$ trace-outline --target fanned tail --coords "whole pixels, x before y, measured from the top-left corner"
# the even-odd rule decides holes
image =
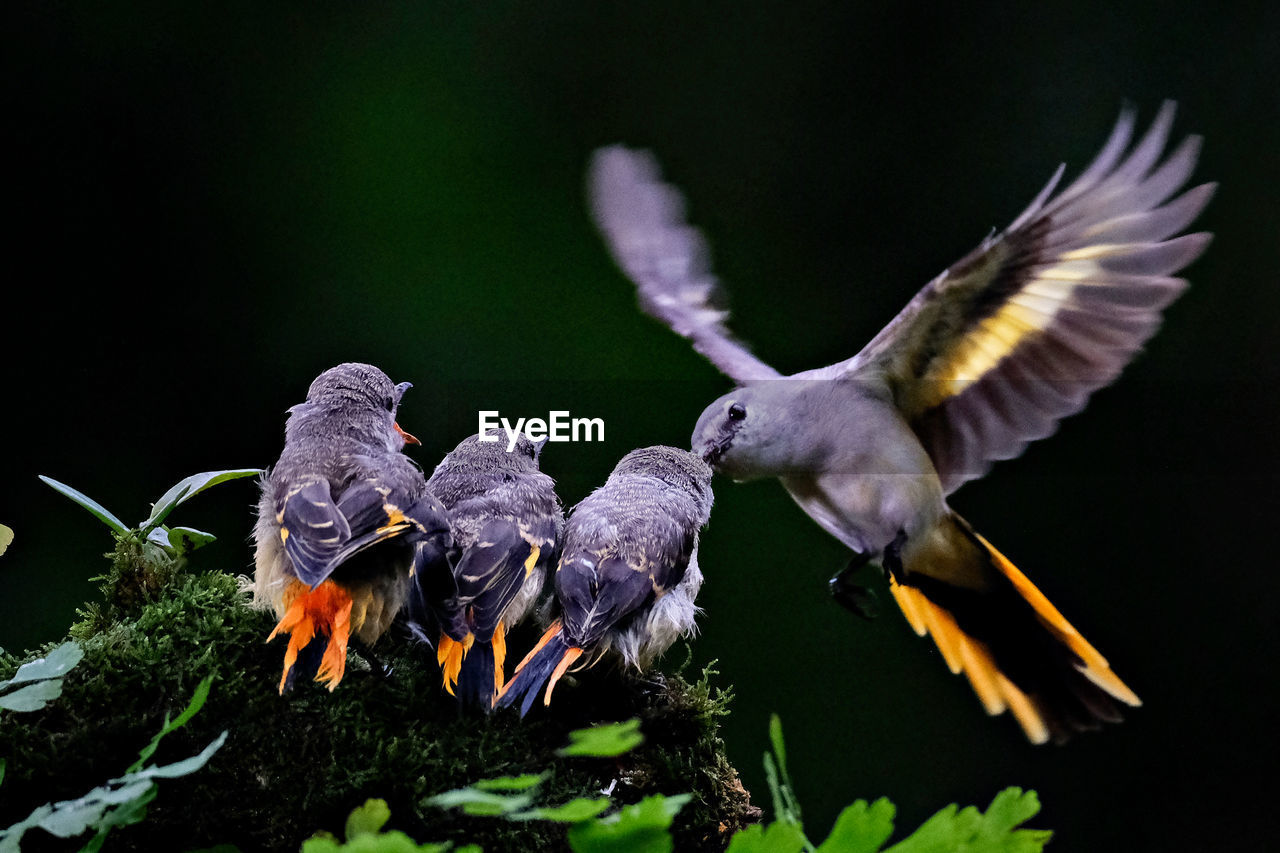
[[[952,513],[922,545],[904,548],[903,572],[890,580],[892,593],[917,635],[931,634],[951,672],[964,673],[988,713],[994,715],[1010,710],[1032,743],[1065,742],[1073,733],[1099,728],[1102,723],[1122,721],[1116,702],[1138,707],[1142,702],[1114,673],[1107,662],[1017,568],[958,516]]]
[[[329,579],[312,589],[300,581],[293,580],[283,595],[283,615],[267,639],[267,643],[281,633],[289,635],[279,692],[283,694],[296,680],[295,668],[308,675],[315,671],[315,680],[325,683],[330,691],[334,690],[344,675],[348,640],[351,630],[353,599],[348,591]]]
[[[561,622],[556,621],[549,627],[540,640],[519,665],[512,677],[499,692],[494,707],[506,707],[520,701],[520,716],[524,717],[532,706],[542,686],[546,685],[544,704],[549,706],[555,685],[567,670],[584,653],[581,648],[571,646],[564,636]]]

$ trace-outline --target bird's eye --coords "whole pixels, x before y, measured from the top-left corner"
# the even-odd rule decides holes
[[[393,396],[388,396],[384,401],[384,405],[388,412],[394,411],[395,407],[395,400]]]
[[[745,407],[740,404],[734,403],[728,409],[728,416],[731,421],[740,421],[746,418],[747,413]]]

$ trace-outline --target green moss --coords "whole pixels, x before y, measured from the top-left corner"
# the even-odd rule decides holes
[[[391,675],[374,674],[353,654],[346,677],[334,693],[307,682],[282,697],[276,693],[284,642],[263,643],[274,623],[270,615],[251,610],[237,578],[221,572],[194,573],[175,563],[156,565],[125,541],[114,551],[101,605],[87,607],[69,633],[83,645],[86,659],[66,678],[63,697],[39,713],[0,713],[0,757],[7,758],[0,826],[13,823],[44,802],[71,797],[125,770],[168,713],[178,713],[204,675],[214,675],[212,694],[201,713],[163,743],[157,762],[194,754],[225,728],[232,734],[200,774],[166,783],[144,822],[112,836],[107,850],[187,849],[230,842],[244,849],[295,850],[318,828],[340,834],[347,814],[372,796],[387,799],[393,817],[390,826],[423,841],[479,843],[487,850],[563,850],[564,827],[535,821],[520,823],[472,817],[424,805],[429,796],[494,776],[550,771],[539,799],[553,805],[611,787],[618,803],[633,802],[650,793],[694,794],[674,826],[679,850],[723,850],[732,830],[759,818],[726,758],[716,730],[730,698],[712,685],[713,672],[692,683],[677,674],[647,682],[604,670],[562,682],[552,710],[536,709],[523,723],[510,711],[489,717],[461,712],[441,688],[432,651],[393,629],[375,648]],[[647,743],[618,760],[556,757],[571,728],[639,715]],[[0,679],[10,676],[22,660],[0,655]],[[527,647],[534,638],[524,631],[510,638],[513,651]]]

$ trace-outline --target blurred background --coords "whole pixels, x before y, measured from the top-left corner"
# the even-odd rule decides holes
[[[781,714],[797,789],[815,838],[854,797],[892,797],[904,830],[950,801],[983,805],[1007,784],[1037,789],[1058,850],[1247,849],[1274,833],[1277,575],[1272,544],[1277,505],[1275,322],[1280,315],[1280,7],[1273,4],[1035,3],[1008,8],[884,2],[177,4],[126,1],[117,4],[10,2],[2,8],[7,282],[0,518],[17,536],[0,563],[0,646],[16,651],[61,637],[94,586],[110,537],[96,520],[37,481],[38,472],[70,483],[133,523],[170,484],[195,471],[270,465],[280,450],[285,413],[321,370],[344,360],[366,360],[413,384],[399,421],[424,442],[412,452],[428,471],[490,408],[516,418],[562,409],[606,422],[605,442],[550,445],[541,459],[568,507],[586,495],[630,448],[657,443],[686,445],[699,412],[730,385],[682,340],[636,311],[633,289],[611,263],[584,210],[583,169],[593,148],[616,141],[651,148],[686,195],[732,298],[734,330],[784,373],[852,355],[928,280],[1018,213],[1062,161],[1072,176],[1096,153],[1126,101],[1148,122],[1164,97],[1181,104],[1174,134],[1206,137],[1198,178],[1222,183],[1200,224],[1218,235],[1146,353],[1056,434],[956,494],[953,506],[1026,571],[1147,703],[1122,725],[1058,748],[1028,746],[1010,718],[987,719],[968,687],[891,607],[867,623],[831,603],[825,583],[847,557],[774,483],[717,483],[717,505],[703,541],[702,635],[693,646],[694,671],[712,660],[737,695],[724,738],[758,805],[769,806],[761,764],[770,712]],[[185,503],[171,520],[220,535],[195,564],[248,573],[254,484],[240,480]]]

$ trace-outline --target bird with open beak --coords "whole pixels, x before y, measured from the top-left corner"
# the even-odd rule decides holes
[[[394,384],[381,370],[368,364],[344,363],[323,372],[311,385],[305,401],[289,409],[282,456],[263,478],[256,530],[254,603],[272,608],[280,620],[268,639],[284,634],[289,637],[279,689],[283,693],[301,671],[334,689],[344,676],[348,642],[353,636],[367,648],[385,632],[406,600],[412,574],[449,574],[444,555],[452,540],[446,510],[427,489],[423,473],[402,451],[405,444],[419,441],[399,427],[395,414],[409,383]]]

